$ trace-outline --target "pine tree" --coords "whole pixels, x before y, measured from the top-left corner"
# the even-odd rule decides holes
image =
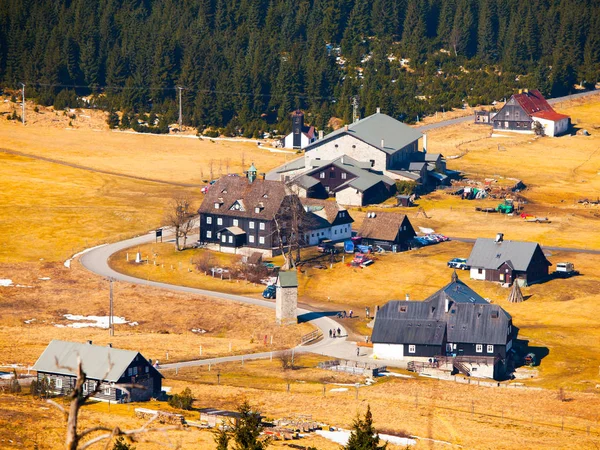
[[[229,440],[230,442],[230,437],[227,431],[225,422],[223,421],[220,427],[218,427],[214,434],[213,438],[216,445],[217,445],[216,450],[228,450]]]
[[[372,413],[368,404],[364,419],[357,417],[354,422],[352,431],[347,444],[344,448],[347,450],[384,450],[387,448],[387,444],[379,445],[380,438],[373,425]]]
[[[422,1],[411,1],[409,4],[403,26],[402,45],[406,52],[406,54],[413,62],[418,63],[423,62],[425,54],[426,30],[425,21],[423,15],[424,6]]]
[[[234,442],[234,450],[262,450],[267,448],[269,441],[264,439],[259,439],[262,428],[260,414],[255,411],[253,411],[248,401],[244,401],[238,408],[239,417],[236,424],[233,428],[232,433],[232,438]]]

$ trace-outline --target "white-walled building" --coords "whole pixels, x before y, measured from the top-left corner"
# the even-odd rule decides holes
[[[312,246],[317,245],[323,240],[328,239],[335,241],[344,241],[352,238],[352,224],[354,221],[347,210],[334,201],[329,200],[305,199],[302,202],[305,210],[311,214],[310,223],[311,230],[306,232],[304,237],[307,244]]]
[[[303,149],[313,143],[317,140],[316,131],[313,125],[309,127],[304,125],[304,114],[299,109],[292,114],[292,132],[285,137],[282,142],[284,148],[297,149]]]

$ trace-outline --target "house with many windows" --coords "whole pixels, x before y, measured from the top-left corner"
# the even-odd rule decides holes
[[[39,383],[45,379],[55,394],[66,395],[74,389],[77,377],[78,360],[80,360],[87,379],[83,387],[83,394],[93,393],[92,398],[103,401],[124,402],[135,401],[146,401],[160,396],[163,376],[146,358],[137,351],[133,351],[113,348],[111,344],[104,346],[93,345],[92,341],[81,343],[56,340],[52,340],[34,365],[33,370],[37,371],[37,379]],[[120,389],[118,385],[133,384],[140,387]]]
[[[305,231],[304,240],[305,245],[317,245],[323,240],[331,240],[335,242],[349,240],[352,236],[352,224],[354,220],[351,216],[348,210],[341,206],[336,201],[303,198],[301,200],[305,210],[309,215],[307,220],[310,230]]]
[[[439,368],[474,376],[498,379],[503,379],[510,368],[509,355],[518,331],[513,327],[511,316],[498,305],[490,303],[461,281],[454,271],[450,283],[423,301],[389,301],[377,312],[372,335],[373,353],[376,358],[387,360],[405,360],[429,364]]]

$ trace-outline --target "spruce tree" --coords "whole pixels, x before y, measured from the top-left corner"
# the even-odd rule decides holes
[[[387,448],[387,444],[379,445],[380,439],[373,425],[372,413],[368,404],[364,419],[357,417],[354,422],[352,431],[347,444],[344,448],[347,450],[384,450]]]

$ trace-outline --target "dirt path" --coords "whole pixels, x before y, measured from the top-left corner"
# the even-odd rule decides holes
[[[122,173],[94,168],[77,164],[67,162],[56,159],[44,157],[27,153],[4,148],[0,148],[0,152],[2,153],[34,159],[61,165],[73,168],[84,170],[95,173],[110,175],[141,181],[164,184],[177,187],[201,187],[204,185],[187,183],[173,182],[150,178],[124,174]]]

